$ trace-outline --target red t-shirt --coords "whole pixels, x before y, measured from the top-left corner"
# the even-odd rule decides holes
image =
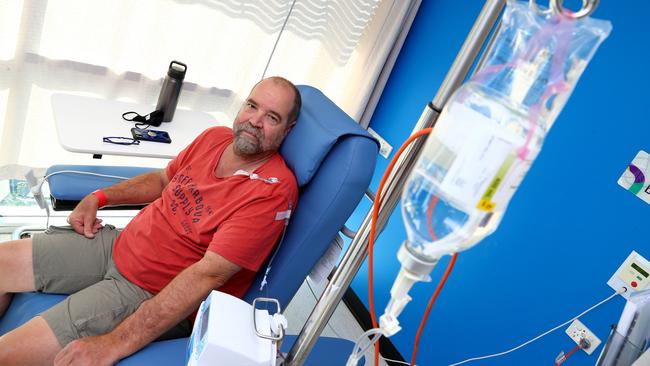
[[[203,257],[206,250],[213,251],[243,269],[229,279],[219,290],[241,298],[254,279],[255,275],[271,252],[284,228],[282,213],[288,211],[290,204],[294,210],[298,194],[297,184],[294,176],[280,155],[276,154],[254,172],[262,179],[253,179],[246,175],[235,175],[219,179],[215,174],[215,169],[225,148],[232,142],[232,130],[225,127],[214,127],[205,131],[167,165],[166,171],[169,181],[159,198],[140,211],[116,239],[113,256],[117,268],[127,279],[153,294],[160,292],[177,274]]]

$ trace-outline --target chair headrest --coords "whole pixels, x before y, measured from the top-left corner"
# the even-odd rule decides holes
[[[298,185],[302,187],[309,182],[316,172],[322,161],[339,138],[346,135],[356,135],[365,136],[373,140],[375,139],[321,92],[317,89],[306,85],[297,86],[302,96],[302,106],[297,123],[288,135],[280,148],[280,152],[296,177]]]

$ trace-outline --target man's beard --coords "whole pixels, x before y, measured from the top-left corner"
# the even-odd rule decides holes
[[[261,142],[262,138],[260,130],[254,127],[248,122],[246,122],[235,125],[233,130],[234,142],[233,146],[234,146],[235,151],[242,155],[254,155],[262,152],[262,146]],[[247,138],[241,135],[245,131],[255,136],[255,141],[251,140],[249,135]]]

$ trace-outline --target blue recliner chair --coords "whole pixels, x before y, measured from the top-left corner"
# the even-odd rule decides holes
[[[281,247],[272,264],[265,288],[260,292],[260,286],[264,273],[259,273],[256,280],[243,298],[250,303],[258,296],[271,297],[279,300],[283,308],[288,304],[313,266],[326,251],[362,197],[372,177],[379,145],[371,136],[317,89],[307,86],[299,86],[303,103],[298,123],[287,137],[280,152],[296,175],[300,189],[299,202],[291,220]],[[0,322],[0,335],[12,330],[49,307],[64,299],[65,295],[28,293],[15,295],[11,305]],[[53,203],[59,207],[70,207],[70,203],[79,200],[88,193],[98,188],[115,183],[115,181],[68,174],[53,175],[49,181]],[[121,361],[119,365],[183,365],[186,357],[187,338],[155,342],[133,355]],[[330,338],[322,338],[317,344],[307,361],[307,366],[344,364],[353,342]],[[48,170],[48,174],[62,170],[83,170],[125,176],[132,176],[147,171],[130,168],[115,167],[54,166]],[[281,349],[286,352],[293,345],[295,337],[287,336]]]

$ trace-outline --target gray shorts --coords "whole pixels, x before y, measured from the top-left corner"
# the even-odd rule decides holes
[[[71,294],[68,298],[41,314],[53,331],[59,343],[63,346],[78,338],[108,333],[139,308],[141,303],[152,297],[150,293],[142,289],[122,276],[116,268],[112,258],[113,244],[120,231],[112,226],[106,225],[92,240],[76,233],[69,227],[51,227],[42,234],[36,234],[33,238],[33,262],[36,291],[50,293]]]

